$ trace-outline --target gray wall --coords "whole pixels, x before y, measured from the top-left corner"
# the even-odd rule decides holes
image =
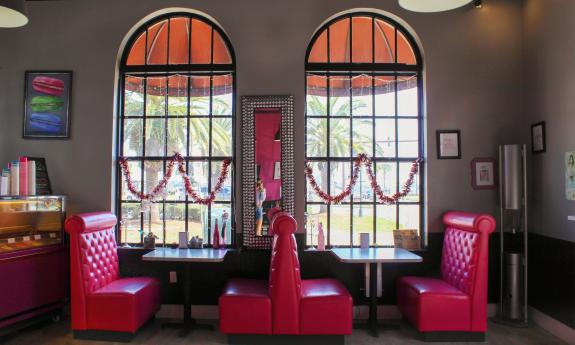
[[[297,209],[296,216],[300,223],[303,219],[304,177],[303,173],[304,135],[304,55],[309,40],[315,29],[329,17],[341,11],[361,7],[388,11],[400,17],[411,26],[421,40],[426,72],[426,111],[428,134],[426,146],[428,154],[427,190],[430,232],[441,232],[440,215],[446,210],[455,209],[496,214],[496,191],[473,191],[470,185],[470,160],[476,157],[495,157],[498,144],[516,142],[522,138],[517,128],[525,120],[521,114],[522,80],[522,1],[506,0],[489,0],[480,11],[472,7],[445,13],[430,15],[410,13],[399,8],[395,0],[241,0],[154,1],[150,0],[78,0],[68,1],[28,2],[31,22],[24,28],[0,31],[0,159],[2,164],[19,155],[45,156],[55,192],[69,195],[70,213],[112,209],[115,72],[118,52],[125,36],[136,23],[151,12],[168,7],[186,7],[205,12],[217,20],[229,35],[237,55],[237,96],[252,94],[294,94],[296,102]],[[67,69],[74,71],[71,140],[25,140],[21,139],[23,86],[24,70]],[[435,133],[436,129],[461,129],[463,159],[436,161]]]
[[[565,194],[564,159],[565,151],[575,151],[575,0],[526,0],[524,10],[525,74],[526,80],[525,115],[530,120],[525,122],[525,133],[530,134],[530,124],[542,121],[546,121],[547,147],[546,153],[534,155],[530,158],[531,174],[530,196],[531,206],[531,230],[542,235],[575,242],[575,222],[566,220],[568,215],[575,215],[575,201],[567,201]]]

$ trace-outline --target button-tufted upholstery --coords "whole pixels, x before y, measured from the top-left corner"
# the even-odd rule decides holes
[[[275,210],[267,213],[271,217],[270,233],[274,235],[271,257],[269,280],[230,279],[219,299],[220,319],[220,330],[227,334],[327,334],[336,335],[351,334],[352,328],[353,301],[351,295],[339,281],[332,279],[301,280],[296,241],[294,235],[298,225],[295,219],[286,213]],[[261,320],[259,325],[253,320]]]
[[[441,266],[441,279],[416,277],[403,277],[399,279],[397,286],[397,304],[402,314],[422,332],[454,331],[485,332],[486,328],[488,252],[488,243],[489,235],[495,230],[496,224],[495,219],[488,215],[483,215],[460,212],[447,212],[443,217],[443,221],[446,227],[444,238]]]
[[[158,311],[160,304],[160,296],[159,283],[156,279],[145,277],[119,278],[119,266],[114,228],[116,224],[116,216],[107,212],[97,212],[77,215],[66,219],[65,228],[70,235],[72,314],[72,327],[75,331],[96,330],[102,330],[134,333],[144,323]]]

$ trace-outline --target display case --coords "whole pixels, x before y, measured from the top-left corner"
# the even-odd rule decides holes
[[[3,280],[0,284],[0,337],[14,328],[49,315],[59,315],[69,295],[69,268],[68,259],[69,255],[67,239],[63,231],[63,225],[65,218],[65,196],[35,196],[15,197],[0,197],[0,276]]]
[[[63,224],[65,217],[65,197],[61,196],[30,196],[28,197],[0,197],[0,258],[6,254],[64,244]]]

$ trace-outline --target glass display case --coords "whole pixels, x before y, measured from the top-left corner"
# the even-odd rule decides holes
[[[63,223],[65,219],[65,196],[26,196],[24,197],[12,196],[0,197],[0,255],[7,253],[13,253],[20,251],[64,244]]]

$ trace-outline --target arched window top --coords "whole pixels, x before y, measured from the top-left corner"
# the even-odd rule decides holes
[[[414,40],[405,29],[391,19],[372,13],[351,13],[332,19],[316,32],[309,46],[306,61],[309,65],[318,65],[314,67],[321,67],[319,64],[394,64],[409,66],[419,66],[421,61],[419,52]]]
[[[234,56],[232,47],[224,32],[214,23],[203,17],[187,13],[179,13],[157,18],[138,29],[131,38],[128,49],[123,61],[123,66],[176,65],[230,65],[234,64]]]

